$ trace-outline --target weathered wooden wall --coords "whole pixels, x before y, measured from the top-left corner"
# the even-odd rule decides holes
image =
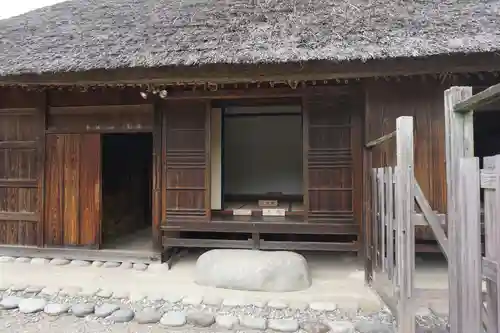
[[[446,213],[446,181],[444,127],[444,108],[443,91],[449,87],[431,79],[425,81],[418,79],[403,79],[399,82],[393,81],[374,80],[366,82],[365,143],[378,138],[395,130],[396,118],[402,116],[413,116],[415,129],[415,176],[433,209],[441,213]],[[393,156],[395,140],[392,140],[382,146],[386,149],[375,150],[373,154],[373,167],[394,165]]]
[[[40,143],[43,131],[39,126],[44,110],[44,93],[27,92],[20,89],[14,89],[0,88],[0,244],[36,245],[41,243],[41,225],[38,184],[40,177],[41,155]]]

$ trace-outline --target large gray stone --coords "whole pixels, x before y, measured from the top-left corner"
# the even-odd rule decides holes
[[[135,318],[136,322],[140,324],[155,324],[159,322],[163,315],[163,313],[158,311],[156,311],[153,309],[146,309],[146,310],[136,313]]]
[[[391,333],[393,332],[393,328],[389,325],[378,321],[362,320],[355,324],[355,328],[357,332],[364,333]]]
[[[285,251],[274,251],[236,250],[224,249],[222,250],[212,250],[205,253],[198,258],[196,265],[195,281],[198,285],[240,290],[279,292],[304,290],[311,286],[311,279],[306,259],[297,253]]]
[[[215,319],[214,315],[206,312],[192,312],[187,315],[187,322],[195,326],[200,327],[208,327],[215,323]]]
[[[239,319],[237,317],[228,315],[220,315],[215,318],[217,326],[218,326],[225,329],[231,330],[235,328],[239,323]]]
[[[28,314],[43,311],[47,303],[44,299],[38,298],[29,298],[22,300],[19,304],[19,311],[22,313]]]
[[[95,314],[97,317],[104,318],[109,316],[113,313],[119,309],[119,306],[115,304],[104,303],[104,304],[95,307]]]
[[[123,323],[131,321],[134,317],[134,312],[130,309],[119,309],[110,315],[107,319],[115,323]]]
[[[244,327],[249,329],[260,330],[265,330],[267,327],[267,322],[265,318],[248,316],[242,316],[240,320],[240,325]]]
[[[280,332],[294,332],[298,330],[299,328],[299,324],[297,320],[295,319],[269,319],[268,324],[269,329]]]
[[[4,309],[9,310],[18,308],[19,305],[23,298],[15,296],[8,296],[4,298],[3,298],[0,303],[0,309]]]
[[[173,327],[177,327],[185,325],[187,320],[186,315],[184,312],[176,311],[172,311],[164,314],[161,319],[160,322],[161,325]]]
[[[95,308],[95,304],[85,303],[79,303],[81,304],[76,304],[71,307],[71,312],[74,316],[79,317],[84,317],[93,313]]]
[[[45,306],[44,311],[47,315],[54,316],[58,316],[60,315],[68,312],[70,308],[69,304],[51,303],[50,303]]]

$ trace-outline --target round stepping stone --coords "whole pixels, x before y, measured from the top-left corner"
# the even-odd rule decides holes
[[[393,328],[389,325],[377,321],[365,320],[361,320],[355,324],[355,330],[359,332],[360,333],[391,333],[393,332]]]
[[[139,271],[145,271],[147,269],[147,265],[140,263],[137,263],[133,264],[133,269]]]
[[[8,296],[4,298],[3,298],[0,303],[0,308],[8,310],[19,308],[18,307],[23,298],[15,296]]]
[[[160,320],[160,324],[166,326],[174,327],[178,327],[182,326],[186,324],[187,320],[186,316],[184,312],[176,311],[172,311],[164,314]]]
[[[45,288],[42,286],[29,286],[25,289],[25,293],[35,294],[40,292]]]
[[[92,267],[94,267],[98,268],[103,266],[104,264],[104,262],[100,261],[95,261],[91,263]]]
[[[78,295],[78,294],[82,289],[79,287],[64,287],[59,293],[59,295],[64,296],[74,296]]]
[[[132,269],[133,265],[131,262],[123,262],[119,267],[119,268],[124,269]]]
[[[330,327],[323,323],[319,322],[305,322],[300,324],[301,329],[308,333],[329,333],[330,331]]]
[[[110,315],[107,319],[115,323],[123,323],[131,321],[134,317],[134,313],[132,310],[128,309],[119,309]]]
[[[327,323],[330,329],[330,333],[355,333],[355,328],[353,323],[345,321],[332,321],[334,322],[329,322]]]
[[[105,262],[103,266],[105,268],[115,268],[120,266],[120,263],[118,262]]]
[[[152,309],[146,309],[146,310],[136,313],[135,317],[135,321],[140,324],[154,324],[158,323],[161,319],[163,315],[163,313],[156,311]]]
[[[38,298],[26,298],[28,299],[23,299],[19,304],[18,306],[21,313],[29,314],[38,312],[43,311],[47,303],[44,299]]]
[[[15,263],[29,263],[31,262],[31,258],[25,257],[19,257],[15,259]]]
[[[294,332],[298,330],[299,328],[299,324],[297,320],[293,319],[272,319],[268,320],[268,328],[280,332]]]
[[[240,318],[240,325],[249,329],[261,330],[265,330],[267,327],[267,322],[265,318],[256,317],[244,316]]]
[[[76,304],[71,307],[71,312],[74,316],[79,317],[84,317],[93,313],[95,309],[95,305],[94,304],[86,303],[78,303],[80,304]]]
[[[69,260],[60,258],[55,258],[51,260],[49,264],[55,266],[60,266],[67,265],[71,262]]]
[[[15,258],[8,256],[0,256],[0,263],[11,263],[15,261]]]
[[[70,307],[68,304],[50,303],[45,306],[44,311],[47,315],[54,316],[58,316],[62,314],[66,313],[69,311]]]
[[[331,312],[336,310],[337,309],[337,305],[335,303],[329,302],[312,302],[309,307],[312,310],[324,312]]]
[[[109,290],[103,289],[99,291],[96,295],[96,296],[104,298],[110,298],[112,296],[112,292]]]
[[[206,312],[192,312],[187,315],[187,322],[195,326],[200,327],[208,327],[215,323],[215,319],[214,315],[211,314]]]
[[[60,289],[56,287],[46,287],[41,290],[41,294],[44,295],[52,296],[53,295],[57,295],[59,293]]]
[[[235,328],[239,323],[239,319],[237,317],[233,316],[216,316],[215,321],[217,326],[218,326],[225,329],[231,330]]]
[[[31,264],[36,265],[45,265],[49,263],[50,261],[48,259],[44,258],[32,258],[31,260]]]
[[[96,316],[100,318],[104,318],[109,316],[116,311],[119,310],[119,306],[115,304],[112,304],[106,303],[99,306],[96,306],[94,312]]]
[[[80,267],[87,267],[91,265],[92,264],[88,261],[82,260],[72,260],[70,263],[71,266]]]
[[[280,300],[272,300],[268,302],[267,306],[270,308],[278,310],[282,310],[287,308],[288,307],[288,303],[286,301]]]

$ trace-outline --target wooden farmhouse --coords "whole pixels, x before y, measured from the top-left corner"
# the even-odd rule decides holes
[[[375,146],[372,141],[394,131],[398,116],[414,117],[415,175],[426,198],[445,224],[446,204],[445,125],[443,92],[451,86],[473,86],[476,93],[497,82],[500,71],[498,1],[420,1],[416,2],[315,0],[266,1],[232,0],[146,1],[118,0],[113,2],[73,0],[0,21],[0,247],[0,251],[64,251],[92,256],[103,251],[122,251],[156,259],[167,250],[179,247],[350,251],[363,253],[369,224],[368,209],[371,198],[367,178],[371,168],[385,165],[392,159],[390,143]],[[476,157],[500,154],[500,120],[496,112],[481,113],[475,121]],[[417,251],[439,251],[428,227],[416,227]]]

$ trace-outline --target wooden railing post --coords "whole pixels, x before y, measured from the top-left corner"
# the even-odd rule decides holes
[[[446,167],[447,191],[447,221],[449,244],[448,269],[449,281],[449,315],[450,333],[459,333],[459,300],[458,273],[457,269],[461,259],[458,249],[467,244],[460,244],[460,238],[455,237],[459,231],[457,229],[457,223],[459,223],[458,208],[458,196],[457,187],[458,183],[459,161],[461,157],[473,157],[473,120],[471,112],[465,113],[459,113],[454,111],[455,105],[464,100],[472,96],[472,87],[453,87],[445,91],[444,96],[445,120]]]
[[[457,238],[457,243],[462,244],[460,248],[451,248],[451,252],[457,253],[461,261],[455,261],[457,277],[458,297],[458,328],[457,332],[462,333],[477,332],[481,332],[482,326],[481,312],[482,304],[482,293],[481,289],[482,281],[481,264],[482,266],[481,247],[480,202],[480,178],[479,160],[475,157],[469,158],[461,158],[459,167],[458,196],[457,200],[458,206],[457,217],[455,229],[456,233],[450,236]]]
[[[496,156],[488,157],[484,158],[484,171],[488,173],[491,177],[492,181],[484,185],[484,199],[485,255],[486,259],[495,264],[497,268],[496,273],[497,275],[495,281],[487,278],[486,285],[486,298],[488,318],[486,323],[487,327],[487,332],[500,332],[500,319],[499,288],[498,281],[500,281],[498,269],[500,262],[500,223],[498,223],[500,216],[500,155]]]
[[[412,216],[415,211],[414,182],[414,156],[413,133],[413,117],[399,117],[396,121],[396,150],[397,154],[396,185],[396,254],[398,278],[399,282],[398,299],[398,312],[397,316],[398,328],[398,333],[415,333],[415,314],[412,300],[414,284],[415,260],[415,242],[414,227],[412,221]]]

